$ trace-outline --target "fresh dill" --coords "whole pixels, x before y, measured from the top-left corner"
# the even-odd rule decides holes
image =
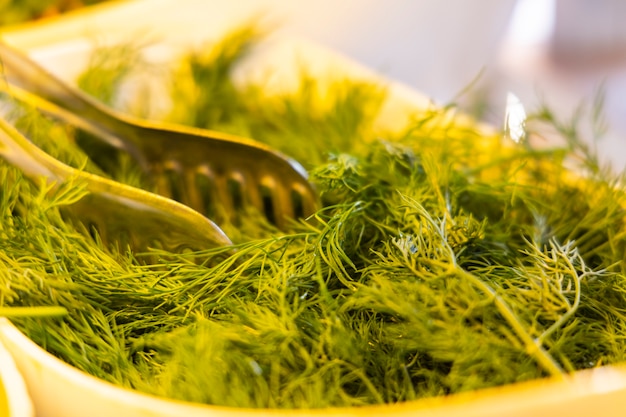
[[[325,205],[309,221],[293,222],[289,230],[280,232],[252,212],[240,227],[225,226],[238,247],[235,254],[214,264],[195,261],[223,255],[224,248],[177,255],[156,250],[149,255],[158,262],[144,263],[141,255],[105,247],[66,224],[57,209],[74,198],[71,183],[51,194],[5,163],[0,163],[0,311],[13,308],[51,308],[55,317],[12,315],[13,322],[37,343],[75,367],[115,384],[168,398],[238,407],[305,408],[354,406],[409,401],[567,373],[626,360],[626,302],[624,198],[620,177],[605,171],[577,178],[568,167],[573,155],[584,163],[591,157],[570,134],[576,130],[557,126],[568,145],[552,149],[502,143],[501,135],[490,135],[454,117],[452,109],[418,109],[410,123],[392,132],[376,131],[371,122],[385,97],[383,88],[357,80],[338,80],[329,91],[322,91],[314,78],[304,73],[299,91],[287,94],[269,94],[259,85],[235,85],[231,77],[236,64],[257,41],[258,32],[245,27],[215,45],[184,58],[172,74],[185,80],[173,84],[174,107],[168,120],[252,136],[307,164]],[[64,161],[126,182],[128,171],[90,163],[90,150],[77,147],[74,132],[24,111],[16,123],[42,147]],[[116,91],[103,91],[106,98]]]

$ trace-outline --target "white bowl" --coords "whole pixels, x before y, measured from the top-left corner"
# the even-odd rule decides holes
[[[252,410],[199,405],[164,399],[120,388],[79,371],[49,354],[30,340],[6,319],[0,319],[0,340],[12,354],[29,390],[38,417],[136,417],[140,416],[161,417],[239,417],[266,416],[274,417],[299,416],[350,416],[379,415],[393,417],[468,417],[525,416],[552,417],[556,415],[581,416],[600,414],[607,417],[624,415],[626,408],[626,367],[605,367],[575,373],[565,380],[546,379],[464,394],[384,406],[295,411],[283,410]],[[43,25],[23,27],[0,31],[0,36],[9,43],[26,51],[59,76],[71,80],[83,67],[94,39],[101,43],[126,40],[137,31],[137,15],[142,16],[141,20],[153,38],[158,38],[162,45],[151,50],[152,58],[166,60],[182,47],[219,36],[237,22],[234,12],[218,13],[185,9],[182,2],[167,0],[119,2],[55,20]],[[277,69],[274,75],[276,89],[294,84],[299,63],[304,63],[314,74],[339,73],[380,80],[374,72],[316,44],[291,36],[274,38],[245,66],[240,75],[245,78],[265,77],[268,64]],[[382,80],[389,88],[390,97],[378,122],[387,125],[398,122],[409,115],[412,109],[429,105],[428,97],[397,83]],[[185,0],[190,3],[218,8],[217,2]],[[164,7],[176,3],[177,9]]]
[[[7,417],[34,417],[34,411],[32,402],[27,390],[25,382],[17,368],[12,356],[0,340],[0,416]],[[6,319],[0,319],[4,323]]]

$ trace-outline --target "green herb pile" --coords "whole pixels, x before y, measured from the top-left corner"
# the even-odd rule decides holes
[[[559,377],[576,370],[621,362],[626,359],[626,299],[624,201],[620,177],[601,168],[574,128],[558,123],[546,108],[536,116],[563,134],[564,146],[535,148],[530,142],[508,145],[501,135],[488,135],[455,117],[453,108],[418,109],[410,123],[391,132],[376,130],[371,124],[384,98],[384,88],[355,80],[338,80],[325,92],[313,77],[303,74],[300,90],[292,94],[266,94],[262,85],[235,85],[230,78],[239,61],[258,39],[255,30],[237,30],[222,42],[185,58],[174,71],[175,105],[169,120],[246,135],[267,142],[307,165],[325,206],[310,219],[292,223],[288,231],[277,231],[258,214],[250,214],[239,227],[223,225],[236,242],[237,253],[216,264],[195,262],[223,254],[224,248],[181,254],[154,252],[161,261],[146,265],[143,254],[133,254],[122,248],[107,248],[64,223],[57,208],[75,199],[79,184],[67,184],[57,190],[27,181],[13,167],[0,163],[0,307],[62,306],[68,314],[51,317],[14,317],[14,322],[37,343],[74,366],[115,384],[162,396],[203,403],[242,407],[307,408],[391,403],[449,394],[549,376]],[[92,163],[75,145],[76,133],[24,110],[17,124],[43,148],[72,164],[135,183],[143,182],[129,161],[113,153],[94,153],[93,161],[106,154],[109,162]],[[86,82],[99,79],[87,74],[80,84],[90,92],[114,99],[104,87]],[[578,180],[567,168],[574,162],[586,175]],[[116,71],[100,67],[92,71]]]

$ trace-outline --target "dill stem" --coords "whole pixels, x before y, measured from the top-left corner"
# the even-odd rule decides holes
[[[539,365],[552,376],[564,379],[564,372],[561,367],[543,347],[540,340],[533,338],[526,330],[516,315],[510,308],[506,302],[499,296],[495,290],[475,275],[464,270],[463,268],[457,267],[454,272],[459,273],[463,278],[468,280],[485,293],[490,295],[500,313],[517,334],[526,348],[527,353],[533,356]]]
[[[0,307],[0,317],[16,318],[19,317],[43,317],[62,316],[67,314],[67,310],[63,307],[57,306],[33,306],[31,307]]]
[[[573,305],[556,321],[537,338],[538,343],[542,344],[544,340],[557,329],[563,325],[577,310],[580,303],[581,289],[580,283],[583,277],[587,275],[585,273],[578,277],[576,271],[569,258],[565,257],[565,261],[567,264],[573,276],[573,280],[575,288],[575,297]]]

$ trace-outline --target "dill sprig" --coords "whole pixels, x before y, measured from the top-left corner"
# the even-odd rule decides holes
[[[409,124],[391,132],[377,132],[370,123],[385,95],[382,88],[356,80],[338,80],[328,92],[304,73],[300,90],[290,94],[269,94],[259,85],[238,85],[232,81],[233,70],[256,39],[256,29],[238,30],[200,58],[182,62],[180,68],[195,66],[177,89],[171,119],[254,136],[311,165],[311,175],[325,204],[309,221],[293,222],[287,231],[278,231],[254,213],[227,231],[237,243],[234,255],[224,258],[226,247],[179,255],[156,250],[144,255],[106,247],[64,223],[58,209],[80,196],[80,183],[67,183],[52,195],[44,185],[27,182],[15,168],[0,163],[0,310],[19,308],[65,309],[66,315],[47,317],[12,315],[12,320],[37,343],[72,365],[121,386],[175,399],[239,407],[316,408],[401,402],[512,383],[624,361],[626,316],[624,197],[620,177],[600,169],[590,176],[575,176],[568,167],[573,154],[583,162],[592,157],[567,130],[557,127],[566,144],[558,148],[536,148],[530,143],[511,145],[455,118],[451,109],[418,109]],[[93,169],[71,137],[66,140],[41,140],[37,143],[59,157]],[[41,125],[51,138],[74,132]],[[111,169],[107,174],[124,182],[124,170]]]

